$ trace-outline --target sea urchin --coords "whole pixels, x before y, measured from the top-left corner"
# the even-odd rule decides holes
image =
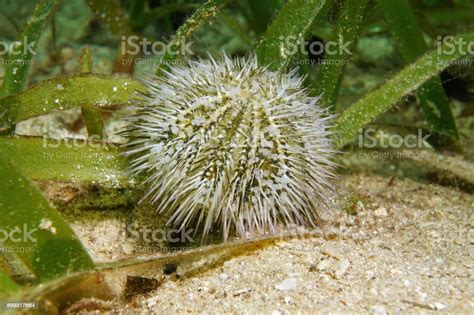
[[[331,160],[333,153],[329,136],[331,116],[317,105],[318,98],[310,96],[302,84],[303,79],[293,71],[286,73],[273,72],[258,65],[255,57],[232,60],[225,56],[217,60],[187,61],[185,65],[173,67],[162,76],[147,81],[148,92],[137,99],[134,114],[128,119],[129,125],[125,133],[130,140],[124,153],[131,158],[131,171],[133,175],[144,174],[144,182],[147,192],[144,198],[157,205],[159,211],[169,215],[169,223],[180,228],[200,228],[205,238],[217,222],[225,241],[231,231],[245,238],[256,233],[275,233],[279,226],[292,224],[312,226],[317,222],[319,210],[326,208],[332,191],[334,164]]]

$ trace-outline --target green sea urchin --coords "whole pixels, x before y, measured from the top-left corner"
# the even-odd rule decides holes
[[[302,84],[303,78],[296,75],[296,71],[285,73],[272,72],[258,65],[255,57],[232,60],[226,56],[219,59],[188,61],[185,65],[172,68],[161,77],[157,77],[147,82],[148,92],[136,101],[135,113],[128,119],[130,125],[125,133],[130,138],[125,154],[131,158],[131,171],[132,175],[145,174],[144,183],[148,190],[144,197],[157,205],[159,212],[170,215],[169,223],[180,228],[201,227],[204,238],[218,222],[225,241],[232,230],[244,238],[255,233],[275,233],[280,225],[298,224],[312,227],[318,218],[318,210],[326,208],[331,195],[334,164],[331,160],[334,153],[329,138],[331,116],[317,105],[318,98],[309,96]]]

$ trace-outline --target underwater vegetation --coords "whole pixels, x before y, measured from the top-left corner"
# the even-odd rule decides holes
[[[38,0],[10,2],[1,9],[0,53],[2,76],[0,95],[0,300],[35,302],[32,312],[59,312],[84,295],[107,298],[101,273],[113,275],[145,267],[174,270],[177,260],[194,272],[193,265],[204,258],[217,262],[237,254],[273,244],[280,232],[284,234],[292,227],[315,228],[321,225],[320,212],[341,210],[355,215],[356,198],[341,207],[338,202],[337,173],[346,174],[362,168],[389,176],[431,180],[472,192],[474,187],[472,136],[474,91],[474,4],[467,0],[284,0],[211,0],[207,1],[101,0]],[[199,244],[224,243],[164,257],[133,257],[107,264],[96,261],[87,245],[78,237],[70,217],[88,209],[108,209],[141,214],[139,225],[154,225],[179,234],[191,229]],[[352,155],[370,150],[409,160],[419,167],[390,171],[380,159],[366,165]],[[193,246],[181,239],[175,246]]]

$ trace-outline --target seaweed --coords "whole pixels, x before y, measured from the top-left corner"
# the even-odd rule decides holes
[[[137,202],[130,191],[139,189],[127,174],[127,163],[116,143],[108,142],[104,134],[110,113],[120,115],[121,110],[147,90],[134,75],[137,55],[127,53],[116,44],[119,38],[136,35],[140,38],[168,38],[166,46],[175,48],[201,37],[202,32],[211,33],[221,27],[250,48],[231,51],[235,54],[256,54],[259,63],[274,71],[286,71],[300,63],[300,73],[317,74],[314,79],[306,80],[308,91],[321,97],[320,106],[327,107],[329,113],[339,113],[333,127],[333,141],[338,150],[346,150],[362,128],[379,119],[390,110],[416,96],[429,131],[443,139],[429,155],[417,157],[419,163],[435,166],[443,160],[440,150],[445,148],[458,150],[462,140],[459,123],[443,85],[440,74],[454,63],[469,55],[467,49],[452,49],[455,43],[474,43],[474,31],[469,29],[472,7],[455,6],[445,19],[436,7],[427,9],[406,0],[344,0],[240,1],[233,7],[230,0],[210,0],[204,3],[183,1],[177,4],[164,3],[157,6],[153,1],[131,0],[128,8],[124,8],[121,1],[86,1],[100,23],[113,39],[111,45],[116,53],[115,73],[100,74],[95,69],[98,51],[93,47],[82,47],[77,69],[66,76],[53,75],[49,80],[31,80],[33,53],[21,43],[5,59],[5,74],[0,92],[0,213],[2,217],[0,228],[11,229],[26,225],[39,230],[37,242],[27,241],[22,246],[29,248],[30,252],[21,252],[16,242],[0,244],[18,250],[11,253],[0,252],[0,298],[20,296],[38,301],[53,301],[54,307],[61,310],[68,302],[66,295],[78,297],[93,296],[106,299],[114,297],[103,280],[105,273],[123,274],[135,270],[162,268],[164,276],[186,276],[202,271],[197,263],[203,259],[211,265],[243,252],[274,243],[276,238],[213,246],[145,261],[137,259],[97,266],[59,211],[60,205],[52,206],[33,183],[69,182],[86,187],[101,187],[106,193],[85,193],[75,206],[80,209],[89,204],[103,209],[125,206]],[[367,84],[375,87],[365,94],[356,87],[348,108],[343,106],[347,97],[347,80],[356,66],[365,65],[358,55],[359,37],[389,33],[400,55],[400,69],[382,82]],[[78,107],[82,109],[82,119],[88,134],[87,140],[26,137],[15,135],[17,123],[39,116]],[[38,0],[17,41],[32,43],[32,50],[49,28],[48,19],[55,14],[58,0]],[[159,76],[184,57],[169,50],[156,58],[152,74]],[[471,163],[458,165],[450,160],[450,167],[439,168],[472,187]],[[312,43],[334,44],[339,53],[310,56],[305,50]],[[436,35],[448,35],[440,30],[458,20],[464,30],[450,39],[439,41]],[[311,57],[322,61],[322,65],[311,65]],[[194,45],[202,47],[210,44],[197,40]],[[98,26],[92,23],[89,27],[101,34]],[[195,10],[187,18],[183,14]],[[379,10],[372,10],[377,2]],[[385,64],[378,71],[385,71]]]

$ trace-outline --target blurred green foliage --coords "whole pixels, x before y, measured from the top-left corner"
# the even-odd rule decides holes
[[[132,54],[125,53],[123,36],[137,35],[139,39],[166,42],[179,47],[185,42],[192,42],[192,57],[220,54],[223,50],[233,56],[256,53],[260,62],[275,71],[285,71],[299,64],[309,90],[322,96],[322,104],[341,114],[335,123],[337,147],[342,148],[353,140],[359,129],[376,120],[401,101],[412,107],[416,105],[409,99],[416,93],[430,132],[440,133],[457,145],[460,140],[451,99],[439,74],[467,53],[458,49],[452,54],[440,54],[437,49],[438,37],[460,33],[453,39],[463,42],[474,42],[473,21],[474,6],[470,0],[441,1],[437,0],[401,1],[381,0],[287,0],[238,1],[224,0],[197,1],[193,0],[118,0],[66,1],[40,0],[36,3],[20,0],[9,2],[1,11],[6,20],[0,39],[11,41],[26,37],[35,43],[36,56],[28,52],[4,57],[4,76],[0,96],[0,177],[0,213],[3,218],[0,227],[10,229],[23,224],[38,228],[38,241],[25,244],[32,252],[1,256],[6,266],[0,264],[0,295],[17,290],[15,270],[21,269],[39,282],[79,270],[94,269],[95,265],[66,222],[41,194],[31,180],[58,180],[120,188],[132,185],[125,173],[126,163],[116,148],[106,143],[106,137],[100,139],[112,113],[119,115],[129,101],[145,90],[139,79],[153,75],[159,75],[171,64],[184,56],[165,53],[160,55]],[[90,135],[99,135],[94,141],[72,143],[44,138],[15,137],[16,126],[25,120],[76,107],[82,108],[82,121]],[[332,41],[338,43],[348,42],[348,50],[341,54],[313,53],[308,48],[311,43],[327,44]],[[303,44],[293,53],[287,53],[295,48],[285,40],[295,37]],[[423,120],[415,110],[416,117],[410,120],[413,125]],[[474,83],[466,80],[466,94]],[[458,112],[470,112],[463,107]]]
[[[30,180],[22,175],[10,161],[11,156],[6,156],[4,150],[0,155],[0,176],[4,179],[0,183],[0,203],[2,207],[2,219],[0,223],[0,228],[9,235],[2,244],[2,252],[12,252],[15,258],[19,259],[34,275],[40,281],[51,279],[71,272],[89,269],[95,266],[93,261],[57,210],[53,209]]]

